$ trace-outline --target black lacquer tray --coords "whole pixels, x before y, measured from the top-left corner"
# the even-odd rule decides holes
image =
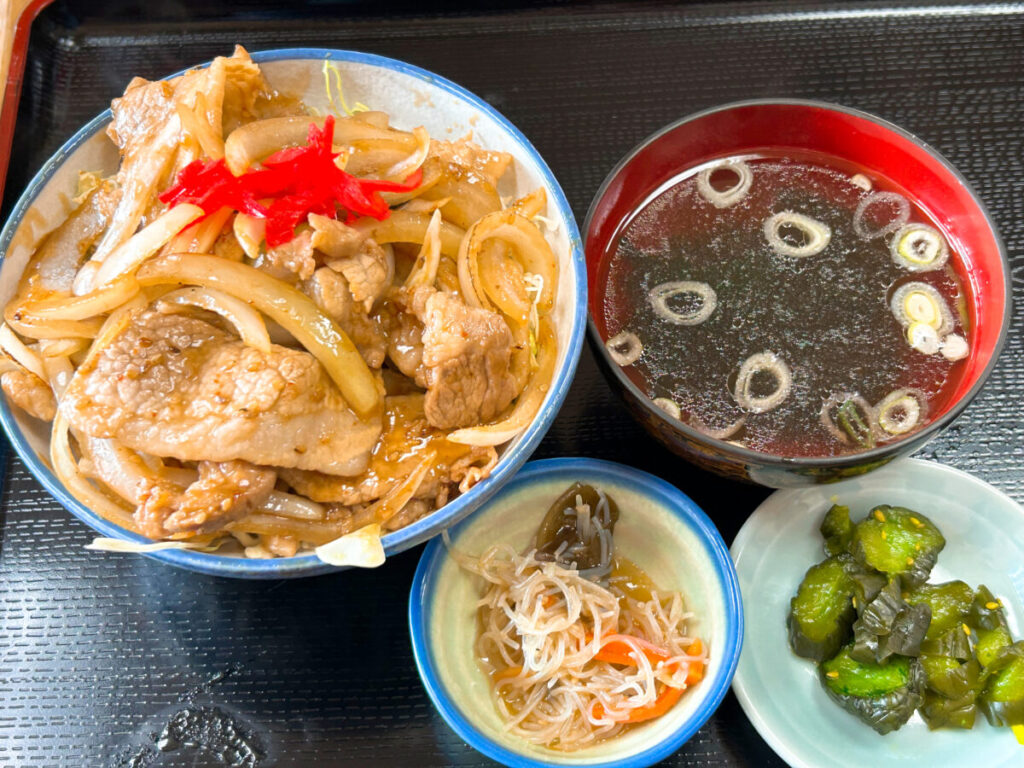
[[[1024,4],[957,5],[737,3],[704,4],[612,3],[442,4],[309,3],[62,0],[42,11],[33,28],[4,204],[5,212],[50,153],[121,91],[133,74],[156,78],[227,51],[238,41],[252,50],[306,45],[357,49],[400,58],[447,76],[487,99],[525,132],[552,166],[580,220],[605,174],[632,145],[663,124],[708,106],[737,99],[778,96],[824,99],[871,111],[914,132],[955,162],[991,209],[1013,262],[1017,308],[1008,346],[985,391],[954,425],[919,454],[970,471],[1024,502],[1024,351],[1021,340],[1024,282]],[[406,552],[379,570],[273,583],[220,580],[194,575],[133,556],[104,556],[82,550],[92,533],[57,506],[7,450],[0,521],[0,766],[103,766],[479,766],[491,764],[458,740],[433,710],[414,670],[406,625],[408,589],[420,550]],[[767,489],[734,484],[692,468],[650,442],[603,380],[586,348],[569,399],[536,456],[589,455],[643,467],[675,483],[706,510],[729,542]],[[729,695],[720,710],[666,766],[782,766]]]

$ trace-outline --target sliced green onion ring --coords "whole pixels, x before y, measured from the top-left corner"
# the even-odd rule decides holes
[[[952,331],[954,325],[952,315],[945,301],[937,289],[926,282],[907,282],[895,290],[890,300],[890,308],[894,316],[906,328],[915,323],[924,323],[931,326],[941,336]]]
[[[925,394],[919,390],[906,388],[894,391],[879,402],[875,407],[879,426],[887,435],[898,436],[906,434],[922,425],[927,413],[927,402]]]
[[[936,330],[932,325],[922,322],[914,322],[908,326],[906,335],[911,347],[925,355],[933,355],[940,351],[940,341],[939,336]]]
[[[832,234],[829,226],[806,215],[790,211],[783,211],[768,218],[764,224],[764,234],[773,250],[780,255],[802,258],[819,254],[828,246]],[[806,236],[806,243],[798,246],[786,242],[779,233],[783,226],[791,226],[797,228]]]
[[[767,351],[753,355],[743,362],[738,373],[734,389],[734,398],[741,408],[752,413],[762,413],[774,409],[788,397],[792,387],[792,376],[788,365],[774,353]],[[753,377],[759,373],[769,374],[775,378],[776,387],[769,395],[755,396],[752,391]]]
[[[648,292],[649,300],[656,314],[661,318],[674,324],[691,326],[700,324],[710,318],[717,306],[717,295],[708,283],[693,281],[673,281],[660,284]],[[695,310],[687,313],[676,312],[668,307],[668,299],[681,294],[695,295],[700,299],[700,303]]]
[[[912,271],[919,272],[939,269],[948,261],[949,251],[947,242],[939,232],[930,226],[918,223],[912,223],[904,226],[897,231],[890,245],[890,250],[893,261],[898,265]]]
[[[724,161],[705,169],[698,174],[697,181],[697,190],[702,197],[717,208],[726,208],[734,205],[744,198],[748,194],[753,178],[752,169],[743,161]],[[716,190],[711,183],[711,178],[714,173],[723,170],[735,173],[738,181],[731,187],[722,191]]]
[[[856,234],[863,240],[869,240],[884,236],[901,228],[910,218],[910,205],[906,198],[894,192],[881,191],[865,196],[860,202],[855,212],[853,220],[853,227]],[[893,204],[896,208],[896,216],[883,226],[875,229],[869,228],[865,220],[868,209],[872,206],[879,204]]]
[[[819,420],[823,427],[839,441],[845,443],[856,442],[867,447],[873,447],[876,437],[874,426],[877,420],[874,407],[861,395],[849,392],[835,393],[825,400],[820,411]],[[845,425],[840,424],[840,410],[846,407],[845,420],[853,430],[852,434]],[[870,438],[861,430],[859,422],[865,423],[871,433]],[[857,439],[859,434],[864,442]]]
[[[634,364],[643,354],[643,346],[639,338],[633,333],[629,331],[623,331],[606,341],[606,348],[613,361],[623,367]]]
[[[964,337],[958,334],[948,334],[939,343],[939,350],[945,359],[951,361],[956,361],[968,357],[969,349],[968,343]]]
[[[670,398],[660,397],[654,399],[652,402],[659,408],[673,418],[680,419],[681,415],[680,407]]]

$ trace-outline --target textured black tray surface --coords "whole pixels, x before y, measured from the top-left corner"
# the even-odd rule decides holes
[[[487,99],[520,127],[549,161],[580,220],[605,173],[636,142],[668,121],[715,104],[745,98],[779,96],[825,99],[868,110],[904,126],[944,153],[966,176],[992,212],[1013,262],[1017,307],[1010,342],[986,390],[954,425],[921,454],[968,470],[1024,502],[1022,430],[1024,276],[1024,5],[890,7],[735,3],[712,5],[509,4],[477,12],[450,3],[430,15],[408,2],[381,20],[378,5],[321,3],[288,9],[258,1],[193,3],[68,1],[45,10],[34,26],[4,211],[48,155],[137,75],[159,77],[244,44],[252,50],[303,45],[350,48],[401,58],[445,75]],[[420,550],[408,552],[374,573],[349,572],[299,582],[249,583],[200,577],[137,557],[100,556],[81,550],[92,535],[52,500],[8,451],[0,516],[0,765],[21,766],[479,766],[491,764],[457,739],[431,707],[414,670],[406,627],[408,588]],[[590,455],[640,466],[673,481],[708,511],[728,542],[767,490],[729,483],[687,466],[649,442],[604,382],[586,348],[570,397],[537,456]],[[729,695],[719,711],[666,766],[782,766]],[[189,741],[226,745],[220,751],[187,745]]]

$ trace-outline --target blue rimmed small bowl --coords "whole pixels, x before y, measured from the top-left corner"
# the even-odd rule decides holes
[[[580,457],[530,462],[478,513],[449,530],[453,547],[474,556],[497,543],[508,543],[519,551],[526,548],[550,504],[568,485],[579,480],[605,489],[619,504],[620,518],[615,531],[615,550],[640,565],[660,587],[680,590],[694,616],[689,626],[706,644],[710,658],[704,679],[664,716],[627,731],[623,735],[578,752],[564,753],[532,745],[505,732],[493,701],[489,681],[477,664],[473,646],[476,635],[476,608],[480,587],[477,579],[460,568],[439,539],[430,543],[421,558],[410,593],[409,620],[414,655],[420,676],[433,703],[450,727],[468,744],[490,758],[516,768],[540,766],[584,766],[642,768],[664,759],[679,749],[716,710],[729,687],[738,662],[743,636],[743,612],[736,572],[720,534],[704,512],[677,488],[650,474],[619,464]]]
[[[396,126],[410,129],[421,124],[436,138],[451,140],[470,134],[485,148],[511,152],[516,162],[498,192],[515,197],[543,186],[548,196],[546,217],[556,224],[547,233],[560,264],[558,298],[553,315],[559,349],[554,379],[541,409],[530,426],[501,450],[501,458],[489,477],[432,514],[382,539],[388,556],[417,545],[471,513],[508,481],[535,449],[553,421],[569,389],[581,350],[586,314],[586,281],[579,232],[565,195],[545,161],[520,131],[485,101],[443,77],[402,61],[353,51],[315,48],[296,48],[252,53],[271,85],[283,93],[300,96],[308,105],[326,111],[322,66],[327,59],[340,69],[347,100],[387,112]],[[90,121],[50,158],[24,191],[0,236],[0,308],[14,296],[21,274],[40,239],[67,217],[80,170],[114,173],[118,160],[116,149],[104,133],[111,116],[109,109]],[[49,425],[26,416],[0,396],[0,421],[14,448],[38,481],[71,513],[104,536],[143,543],[147,540],[107,521],[74,498],[55,476],[49,465]],[[206,574],[253,579],[270,579],[309,576],[335,570],[311,554],[268,560],[257,560],[182,550],[163,550],[146,556]]]

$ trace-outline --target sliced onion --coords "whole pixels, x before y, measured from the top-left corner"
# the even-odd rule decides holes
[[[931,324],[920,322],[913,322],[907,329],[906,335],[911,347],[925,355],[932,355],[938,352],[940,348],[940,340],[936,330]]]
[[[143,265],[137,276],[141,285],[189,284],[218,289],[251,305],[287,330],[310,352],[319,360],[353,410],[364,417],[379,409],[381,401],[377,380],[346,333],[303,293],[259,270],[247,265],[208,255],[175,254],[160,257]]]
[[[74,368],[67,356],[60,357],[45,357],[42,361],[47,374],[46,380],[49,384],[58,403],[60,402],[74,373]]]
[[[93,285],[97,287],[104,287],[120,276],[131,272],[168,242],[179,232],[205,213],[200,207],[184,202],[166,211],[115,249],[102,263],[95,275]]]
[[[922,424],[927,414],[927,399],[922,391],[911,389],[899,389],[884,398],[875,407],[879,426],[885,433],[895,436],[907,434]],[[897,418],[896,412],[902,410],[903,414],[902,418]]]
[[[537,334],[538,338],[537,367],[508,417],[498,423],[453,431],[446,437],[449,441],[462,444],[480,446],[497,446],[509,441],[531,424],[539,411],[550,389],[554,375],[557,358],[557,342],[553,331],[546,319],[541,319]]]
[[[175,104],[177,113],[183,129],[197,141],[206,155],[215,160],[222,158],[224,153],[224,144],[220,122],[220,110],[215,111],[218,116],[215,120],[210,120],[205,94],[201,91],[195,91],[192,106],[185,103],[185,99],[178,99]]]
[[[166,250],[171,253],[180,252],[210,253],[216,240],[233,212],[231,208],[225,206],[205,218],[190,225],[177,234],[168,244]]]
[[[790,211],[783,211],[768,218],[764,224],[764,233],[769,244],[776,253],[786,256],[802,258],[820,254],[828,245],[831,238],[831,229],[825,224],[805,215]],[[801,230],[806,236],[808,241],[803,245],[797,246],[789,244],[780,236],[779,231],[784,226],[792,226]]]
[[[267,497],[260,506],[260,511],[294,519],[311,520],[324,520],[326,513],[323,506],[304,497],[278,491],[271,491]]]
[[[945,301],[936,288],[924,282],[909,282],[902,285],[894,292],[890,301],[890,308],[894,316],[903,326],[908,327],[914,323],[924,323],[934,328],[940,336],[953,330],[953,320],[952,315]]]
[[[939,342],[939,350],[945,359],[952,361],[956,361],[967,357],[969,350],[968,342],[963,336],[956,334],[948,334]]]
[[[820,411],[820,422],[827,431],[843,443],[849,443],[851,439],[850,435],[838,425],[832,415],[833,409],[847,402],[851,402],[863,412],[866,423],[873,429],[876,424],[877,419],[874,407],[863,397],[859,394],[844,392],[845,393],[834,394],[825,400]]]
[[[17,307],[16,311],[22,321],[45,323],[52,320],[83,320],[109,313],[129,300],[139,292],[140,287],[132,274],[124,274],[108,284],[84,295],[67,297],[42,299],[34,302],[27,302]]]
[[[265,237],[266,219],[242,213],[238,213],[233,222],[233,231],[246,256],[254,260],[258,259],[261,255],[260,246]]]
[[[264,321],[261,315],[248,304],[219,290],[209,288],[187,287],[170,292],[161,298],[161,302],[167,302],[179,305],[191,305],[214,312],[223,317],[233,325],[242,341],[247,345],[253,347],[266,354],[271,353],[271,341]]]
[[[606,349],[614,362],[623,367],[634,364],[643,354],[643,346],[639,338],[633,333],[629,331],[623,331],[605,342]]]
[[[38,354],[26,346],[6,324],[0,323],[0,348],[20,365],[44,381],[48,380],[42,360]]]
[[[315,549],[315,554],[322,562],[339,567],[351,567],[374,568],[384,564],[386,557],[382,543],[382,527],[380,523],[372,523],[320,546]]]
[[[486,306],[480,279],[478,262],[480,250],[489,241],[494,240],[507,245],[516,256],[525,271],[541,276],[544,282],[544,288],[538,303],[539,311],[546,312],[552,308],[557,284],[557,260],[550,245],[537,227],[528,219],[512,210],[503,210],[489,214],[480,219],[468,230],[461,243],[457,260],[458,272],[464,299],[475,306]]]
[[[58,410],[52,425],[50,445],[50,461],[56,476],[68,491],[84,506],[108,520],[125,529],[138,533],[134,520],[130,511],[118,504],[88,481],[81,472],[71,452],[68,421]]]
[[[753,355],[743,362],[738,373],[734,389],[734,397],[740,407],[752,413],[763,413],[778,407],[789,395],[792,385],[792,378],[789,366],[773,352],[767,351]],[[756,373],[769,373],[776,379],[776,389],[767,396],[754,396],[751,391],[753,379]]]
[[[426,129],[421,126],[413,129],[412,133],[417,143],[416,149],[406,158],[394,164],[385,172],[384,177],[402,181],[422,166],[428,155],[430,148],[430,137]]]
[[[868,195],[861,200],[855,212],[853,220],[853,227],[856,234],[863,240],[869,240],[884,236],[899,229],[910,219],[910,206],[905,197],[893,192],[882,191]],[[891,204],[896,206],[897,210],[896,216],[886,224],[876,229],[870,229],[865,221],[868,209],[873,205],[880,205]]]
[[[423,244],[412,269],[405,282],[405,287],[411,289],[420,286],[433,286],[436,280],[441,254],[440,230],[442,222],[442,216],[439,210],[434,210],[425,234]]]
[[[514,210],[527,218],[532,219],[546,209],[547,205],[547,194],[545,189],[542,185],[526,195],[511,202],[508,207]]]
[[[421,244],[425,241],[431,218],[429,214],[400,210],[392,210],[388,217],[381,221],[368,217],[357,220],[352,226],[381,245],[388,243],[400,242]],[[444,220],[441,226],[440,236],[442,253],[453,258],[458,256],[465,232],[460,228]]]
[[[913,223],[902,227],[894,234],[890,249],[893,261],[898,265],[915,272],[928,271],[938,269],[945,265],[949,257],[948,244],[941,234],[932,227],[918,223]]]
[[[63,358],[84,350],[89,346],[87,340],[76,338],[68,338],[66,339],[48,339],[40,341],[38,346],[45,363],[45,358]]]
[[[744,161],[728,160],[705,169],[698,174],[697,181],[697,191],[706,200],[718,208],[726,208],[734,205],[747,196],[754,177],[749,166]],[[721,170],[732,171],[737,175],[737,182],[731,187],[722,191],[716,190],[711,183],[711,178],[714,173]]]
[[[661,284],[650,290],[648,296],[653,309],[658,316],[667,321],[676,324],[690,326],[701,324],[711,317],[717,305],[717,295],[708,283],[694,281],[674,281]],[[701,301],[699,306],[693,311],[685,314],[674,311],[668,307],[668,299],[681,294],[688,294],[698,296]]]
[[[676,420],[681,419],[681,411],[679,405],[669,398],[661,397],[653,400],[652,403]]]

